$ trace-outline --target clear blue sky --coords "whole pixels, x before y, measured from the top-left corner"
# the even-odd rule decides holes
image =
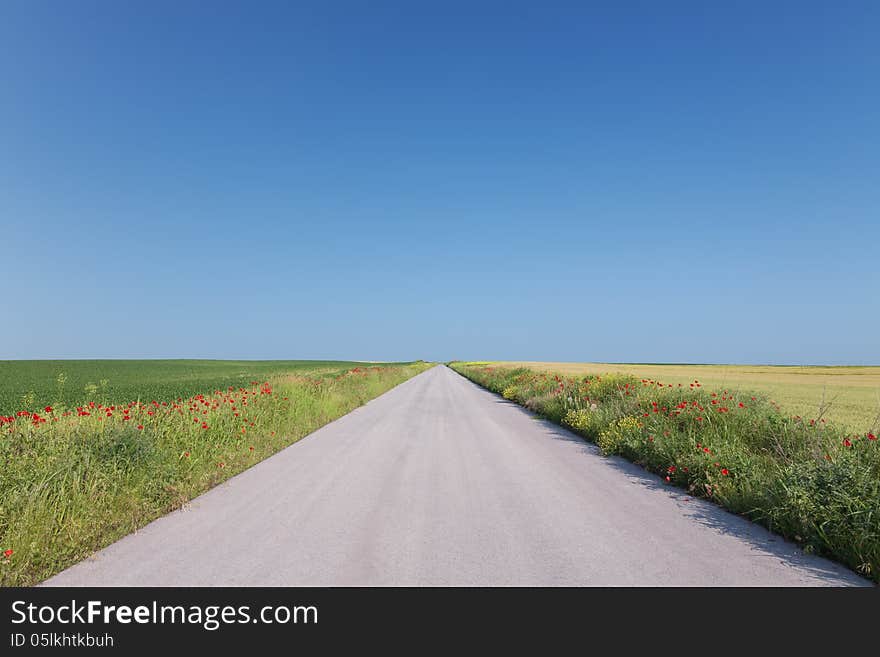
[[[0,221],[2,225],[0,358],[139,357],[588,360],[653,362],[880,363],[880,2],[609,2],[603,3],[359,2],[3,2],[0,17]]]

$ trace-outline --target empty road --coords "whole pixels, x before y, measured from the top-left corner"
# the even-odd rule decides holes
[[[622,459],[601,457],[593,446],[482,389],[441,365],[416,377],[196,499],[185,508],[160,519],[45,582],[57,586],[176,586],[513,585],[864,585],[868,582],[832,562],[803,554],[796,546],[707,502],[694,499]]]

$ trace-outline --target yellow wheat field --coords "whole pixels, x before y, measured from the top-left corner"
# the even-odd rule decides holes
[[[672,384],[687,384],[699,379],[705,389],[752,390],[765,393],[791,414],[811,418],[817,417],[823,404],[827,407],[823,415],[828,420],[843,424],[857,431],[867,430],[877,423],[880,406],[880,367],[792,366],[617,364],[597,363],[532,362],[496,362],[497,366],[523,366],[535,370],[570,375],[600,374],[611,372],[627,373]]]

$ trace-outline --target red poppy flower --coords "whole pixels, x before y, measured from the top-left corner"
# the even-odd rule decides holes
[[[868,440],[873,440],[871,441],[877,440],[877,436],[876,435],[872,433],[868,433],[867,436]]]
[[[138,425],[137,428],[139,430],[143,430],[144,428],[144,426],[142,425]]]
[[[7,549],[3,552],[3,556],[7,559],[8,559],[13,555],[14,551],[11,549]]]
[[[49,413],[53,412],[53,408],[51,406],[47,406],[44,408],[45,412]]]
[[[729,470],[726,468],[722,468],[721,473],[724,477],[725,476],[729,475]]]
[[[851,441],[847,438],[848,439],[844,439],[843,444],[846,447],[851,447],[852,445]]]

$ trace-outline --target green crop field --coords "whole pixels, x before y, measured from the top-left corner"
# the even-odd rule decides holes
[[[76,405],[91,401],[108,402],[168,400],[235,386],[249,385],[253,380],[261,380],[274,375],[308,370],[328,372],[353,368],[364,363],[344,361],[273,360],[263,361],[209,360],[23,360],[19,361],[0,361],[0,414],[26,410],[32,411],[47,405]]]

